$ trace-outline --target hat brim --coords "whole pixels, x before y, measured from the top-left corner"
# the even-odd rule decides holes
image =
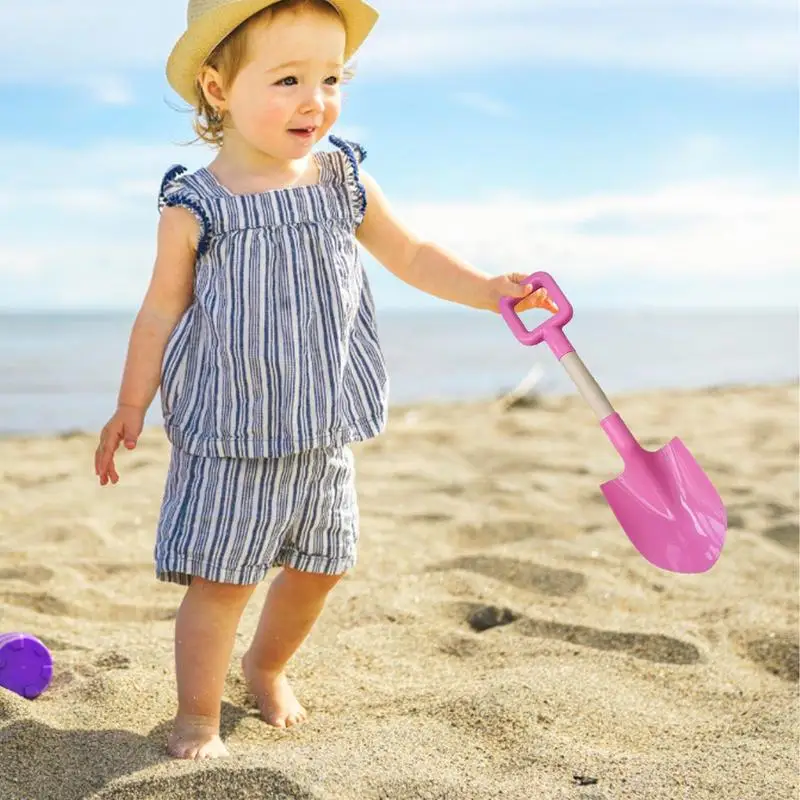
[[[279,0],[237,0],[212,10],[192,24],[176,43],[168,59],[166,72],[169,85],[192,106],[196,106],[196,79],[204,62],[217,46],[241,24],[255,14],[274,4]],[[345,61],[349,60],[363,43],[378,20],[378,12],[363,0],[331,0],[331,4],[337,8],[343,17],[347,35]]]

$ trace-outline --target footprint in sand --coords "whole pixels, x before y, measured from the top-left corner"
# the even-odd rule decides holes
[[[44,544],[60,544],[69,541],[74,538],[78,538],[82,532],[61,523],[47,527],[38,533],[37,540]]]
[[[67,520],[55,516],[33,532],[32,543],[39,544],[84,543],[87,548],[93,548],[96,543],[101,545],[102,539],[95,527],[79,520]],[[26,541],[31,541],[30,534]]]
[[[131,660],[128,656],[112,650],[105,653],[94,661],[95,666],[103,670],[115,670],[128,669],[131,664]]]
[[[442,781],[434,780],[410,780],[398,779],[384,781],[376,789],[377,794],[373,795],[378,800],[395,800],[401,798],[405,800],[464,800],[463,788],[453,787]]]
[[[59,473],[52,475],[33,476],[21,475],[16,475],[12,473],[7,473],[0,481],[11,485],[21,489],[39,488],[48,485],[65,481],[69,479],[71,475],[67,473]]]
[[[155,466],[160,466],[159,462],[152,459],[138,459],[125,466],[126,472],[135,472]]]
[[[413,512],[403,518],[412,524],[416,523],[423,524],[444,524],[451,523],[453,518],[452,515],[435,512]]]
[[[495,627],[499,627],[510,624],[520,618],[519,615],[506,608],[501,608],[494,606],[481,606],[469,611],[467,618],[467,622],[473,630],[480,633]]]
[[[86,561],[82,562],[67,562],[61,565],[63,569],[76,571],[91,588],[90,592],[72,592],[66,601],[55,592],[41,591],[54,574],[52,569],[42,566],[25,565],[0,569],[0,580],[16,580],[35,585],[40,591],[0,591],[0,603],[30,609],[47,616],[92,620],[102,622],[137,622],[166,621],[174,618],[177,612],[173,606],[167,608],[141,602],[121,603],[106,599],[103,592],[104,585],[113,586],[115,590],[121,585],[131,585],[137,578],[151,580],[152,568],[149,564]]]
[[[321,794],[305,788],[276,770],[267,768],[236,769],[235,773],[225,768],[217,768],[181,775],[165,775],[157,778],[119,783],[94,796],[99,800],[150,800],[157,797],[195,798],[206,797],[256,797],[299,800],[322,800]]]
[[[440,572],[456,570],[464,570],[506,583],[516,588],[554,596],[568,596],[574,594],[586,585],[586,578],[583,574],[569,570],[552,568],[525,561],[507,558],[484,556],[466,556],[439,563],[428,568],[427,572]]]
[[[445,639],[440,642],[437,649],[445,655],[457,658],[464,659],[472,658],[478,656],[482,651],[481,643],[475,639],[462,635],[456,635]]]
[[[800,550],[800,524],[797,522],[788,522],[767,528],[764,532],[764,536],[776,542],[786,548],[790,550],[796,551]]]
[[[773,520],[779,520],[785,517],[792,515],[796,516],[797,512],[796,510],[788,506],[778,503],[770,502],[763,505]]]
[[[462,497],[469,491],[469,487],[461,483],[452,482],[450,483],[445,483],[432,488],[431,493],[441,494],[451,497]]]
[[[788,635],[773,634],[764,637],[750,638],[742,637],[741,641],[744,656],[762,669],[790,683],[797,683],[800,679],[800,650],[797,639]]]
[[[532,619],[521,619],[518,631],[527,636],[555,639],[570,643],[605,651],[619,651],[639,659],[659,663],[682,665],[694,664],[700,662],[700,652],[694,645],[660,634],[644,634],[609,631],[583,626],[577,626]]]
[[[764,536],[782,545],[788,549],[796,551],[800,548],[800,524],[796,521],[797,511],[791,507],[775,502],[761,502],[753,497],[747,501],[733,504],[728,507],[728,528],[748,529],[748,523],[744,512],[755,511],[767,514],[768,518],[774,522],[762,532]]]
[[[53,595],[45,592],[2,592],[0,596],[0,605],[6,604],[31,610],[44,615],[60,617],[71,616],[69,606]]]
[[[74,603],[64,601],[52,594],[45,592],[2,592],[0,596],[0,605],[6,604],[27,609],[48,616],[81,619],[100,622],[143,622],[172,620],[176,615],[176,610],[172,608],[161,608],[143,605],[126,605],[109,602],[95,602],[84,607]]]
[[[747,526],[745,517],[740,513],[734,510],[727,511],[727,520],[728,528],[733,529],[746,530]]]
[[[0,569],[0,581],[9,581],[13,580],[38,585],[43,584],[51,580],[54,575],[53,570],[40,565],[23,565],[14,567]]]
[[[557,640],[599,650],[622,652],[636,658],[657,663],[684,665],[698,663],[701,657],[698,649],[692,644],[660,634],[629,633],[534,619],[507,609],[468,603],[450,604],[448,616],[456,615],[458,619],[465,620],[475,632],[482,632],[494,627],[503,627],[513,624],[513,631],[524,636]]]
[[[82,573],[85,577],[94,582],[110,579],[118,580],[122,575],[128,581],[138,576],[149,579],[152,577],[152,565],[148,563],[137,564],[114,562],[85,562],[67,565]]]
[[[102,653],[91,661],[87,658],[82,658],[71,668],[61,664],[54,676],[49,689],[62,689],[75,683],[95,679],[99,674],[116,670],[126,670],[130,669],[132,662],[129,657],[115,650],[110,650]],[[67,651],[71,650],[88,652],[91,648],[60,642],[56,643],[51,637],[43,637],[41,641],[53,651]]]
[[[490,522],[461,525],[455,529],[453,536],[462,547],[483,547],[522,541],[534,538],[551,538],[553,534],[553,527],[534,523],[527,519],[504,519],[500,518]]]
[[[47,635],[41,634],[38,636],[48,649],[54,652],[64,652],[68,651],[87,652],[92,648],[70,641],[61,639]]]

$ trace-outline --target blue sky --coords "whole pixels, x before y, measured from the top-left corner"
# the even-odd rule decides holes
[[[343,117],[334,132],[361,142],[369,152],[366,165],[411,228],[488,272],[549,270],[577,306],[796,306],[800,291],[800,192],[798,188],[797,9],[791,0],[376,0],[382,20],[358,58],[356,80],[347,86]],[[0,308],[137,308],[147,284],[154,255],[157,193],[162,175],[173,162],[194,168],[212,159],[208,148],[178,146],[192,137],[189,115],[173,110],[182,104],[164,80],[163,62],[184,25],[185,5],[177,0],[142,0],[129,4],[84,0],[79,8],[56,0],[1,0],[4,20],[1,90],[5,112],[0,144]],[[365,261],[381,308],[442,305],[403,285],[367,257]]]

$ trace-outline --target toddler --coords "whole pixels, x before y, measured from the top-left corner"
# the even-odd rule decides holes
[[[101,433],[94,466],[101,486],[119,481],[114,459],[119,445],[134,449],[147,411],[160,387],[165,430],[172,448],[155,543],[156,578],[186,586],[175,625],[177,710],[167,750],[177,758],[200,759],[227,755],[219,734],[221,697],[239,620],[251,594],[273,566],[282,567],[271,585],[255,634],[240,666],[265,722],[283,728],[303,722],[307,715],[286,678],[286,665],[309,634],[334,586],[355,565],[360,524],[350,443],[377,436],[386,424],[388,383],[371,291],[359,257],[359,243],[398,278],[431,295],[478,309],[497,311],[501,296],[524,298],[518,308],[554,308],[545,292],[532,293],[520,274],[494,277],[479,272],[434,245],[420,241],[397,220],[375,180],[360,168],[366,153],[360,146],[330,135],[333,151],[313,151],[339,119],[346,64],[374,27],[378,14],[361,0],[189,0],[187,30],[175,46],[166,67],[169,83],[196,111],[194,130],[216,150],[212,163],[191,173],[179,165],[167,170],[160,190],[156,259],[150,283],[132,330],[117,409]]]

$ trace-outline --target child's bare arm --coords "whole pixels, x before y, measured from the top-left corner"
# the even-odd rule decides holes
[[[191,303],[197,240],[199,227],[191,213],[182,208],[165,208],[159,221],[156,259],[149,287],[132,329],[116,412],[102,431],[95,457],[95,470],[102,486],[119,480],[114,461],[114,454],[123,441],[128,449],[133,449],[142,429],[145,415],[154,398],[160,384],[161,368],[165,347],[171,333]]]
[[[500,299],[504,296],[527,298],[516,307],[519,312],[534,307],[541,307],[552,311],[556,309],[543,290],[531,294],[529,286],[519,285],[526,275],[516,272],[498,276],[492,276],[478,270],[435,244],[421,241],[406,228],[395,215],[381,189],[370,175],[362,171],[361,178],[367,192],[367,209],[362,223],[357,232],[357,238],[370,253],[393,274],[410,285],[436,297],[479,309],[498,311]]]
[[[163,354],[170,335],[191,303],[198,230],[198,223],[188,210],[178,207],[164,209],[159,222],[156,259],[150,284],[133,327],[119,398],[119,405],[137,408],[146,413],[159,387]]]

